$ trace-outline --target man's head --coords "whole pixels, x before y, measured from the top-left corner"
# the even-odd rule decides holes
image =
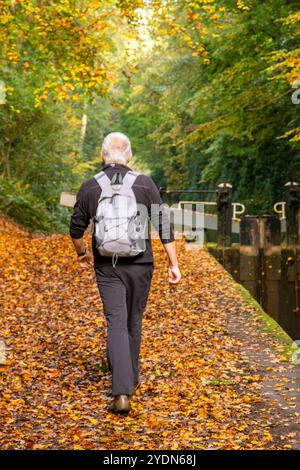
[[[127,136],[119,132],[112,132],[105,137],[103,141],[101,153],[102,158],[106,164],[113,163],[117,163],[126,165],[130,160],[132,156],[131,145],[130,141]]]

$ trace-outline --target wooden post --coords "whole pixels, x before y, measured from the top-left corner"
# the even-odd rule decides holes
[[[233,217],[232,200],[232,186],[228,183],[222,183],[218,185],[217,194],[217,201],[218,223],[218,245],[223,248],[231,246],[232,217]]]
[[[294,339],[299,339],[300,331],[300,323],[299,318],[300,314],[299,309],[299,291],[300,269],[300,251],[299,246],[284,246],[282,250],[281,268],[282,274],[280,293],[280,314],[279,323],[288,334]]]
[[[255,216],[246,215],[241,219],[240,226],[240,281],[252,295],[255,299],[259,300],[260,295],[259,282],[259,231],[258,218]]]
[[[299,223],[298,219],[300,204],[300,188],[296,182],[289,182],[285,184],[285,194],[286,204],[285,208],[286,222],[286,239],[287,245],[299,245]]]
[[[260,295],[261,299],[261,305],[266,312],[278,322],[280,311],[279,307],[280,295],[281,267],[281,224],[279,219],[273,215],[264,215],[259,220],[260,243],[261,253],[261,264],[260,269],[261,273],[261,291]]]
[[[282,260],[281,262],[282,276],[280,298],[280,317],[279,321],[281,325],[293,339],[299,339],[300,331],[300,316],[299,293],[300,269],[299,222],[298,218],[300,205],[300,186],[295,182],[289,182],[285,184],[285,206],[286,228],[285,245],[282,250]]]

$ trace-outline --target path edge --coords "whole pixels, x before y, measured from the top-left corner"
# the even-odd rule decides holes
[[[269,334],[272,338],[276,340],[284,347],[283,354],[288,362],[292,362],[292,357],[295,352],[297,348],[293,347],[294,341],[273,318],[268,314],[251,294],[244,286],[236,281],[232,278],[235,284],[236,289],[249,306],[254,307],[254,311],[260,321],[262,327],[262,331]],[[300,366],[298,363],[298,367]]]

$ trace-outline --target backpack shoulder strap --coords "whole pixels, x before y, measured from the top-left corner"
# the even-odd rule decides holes
[[[101,197],[110,197],[112,192],[111,186],[111,182],[107,175],[106,175],[104,171],[101,171],[101,172],[95,175],[94,177],[99,185],[102,191]]]
[[[123,179],[123,185],[126,185],[126,188],[131,189],[136,179],[139,175],[140,174],[131,170],[129,170],[126,174]]]
[[[95,175],[94,177],[99,185],[102,191],[101,198],[104,197],[111,197],[114,192],[112,186],[112,182],[105,173],[106,172],[102,171],[101,172]],[[131,189],[139,173],[129,170],[125,175],[121,184],[122,192],[123,193]]]

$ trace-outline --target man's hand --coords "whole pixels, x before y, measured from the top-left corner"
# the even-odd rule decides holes
[[[174,265],[170,264],[168,271],[169,278],[169,282],[172,284],[178,284],[181,279],[181,273],[178,264]]]
[[[81,267],[85,268],[89,268],[91,266],[92,258],[92,257],[88,249],[86,249],[86,251],[84,255],[80,256],[77,257],[79,263]]]
[[[169,268],[168,270],[169,282],[173,284],[177,284],[180,280],[181,279],[181,275],[180,270],[178,264],[176,250],[175,241],[167,243],[163,245],[169,259]]]
[[[90,267],[92,262],[92,257],[88,249],[85,248],[85,245],[83,237],[79,238],[72,238],[72,242],[77,253],[77,259],[81,267],[86,269]],[[79,252],[79,254],[84,253],[83,255],[78,255]]]

